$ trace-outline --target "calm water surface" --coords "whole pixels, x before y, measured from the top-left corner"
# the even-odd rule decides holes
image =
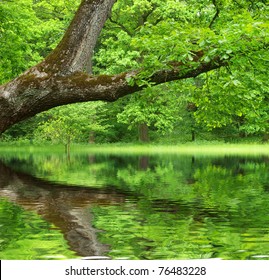
[[[130,155],[122,156],[110,155],[86,154],[72,155],[69,160],[63,155],[41,154],[36,154],[0,155],[0,259],[63,259],[104,256],[114,259],[192,259],[212,258],[233,259],[269,259],[269,157],[212,156],[156,155],[144,156]]]

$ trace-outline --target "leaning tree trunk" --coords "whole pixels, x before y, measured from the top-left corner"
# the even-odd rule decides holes
[[[87,69],[91,63],[93,50],[100,32],[116,0],[83,0],[74,18],[60,43],[52,53],[39,64],[31,68],[15,79],[4,85],[0,86],[0,133],[4,132],[7,128],[20,121],[33,116],[38,113],[49,109],[58,106],[72,103],[101,100],[108,101],[114,101],[123,96],[143,89],[136,84],[132,85],[126,81],[138,74],[139,70],[119,74],[110,76],[104,75],[93,76],[86,73]],[[195,77],[202,73],[218,68],[224,64],[218,57],[214,58],[209,62],[202,62],[203,52],[196,52],[190,64],[175,63],[165,70],[156,71],[149,79],[153,83],[158,84],[191,77]],[[193,64],[194,59],[197,63]]]

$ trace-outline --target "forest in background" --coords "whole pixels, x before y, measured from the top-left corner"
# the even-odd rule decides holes
[[[200,140],[233,142],[238,141],[267,141],[269,132],[269,97],[268,74],[269,56],[268,47],[269,9],[267,1],[219,0],[186,1],[168,0],[118,0],[114,6],[111,14],[102,32],[96,47],[93,61],[89,65],[88,73],[97,74],[115,74],[140,67],[141,61],[146,70],[139,79],[139,83],[148,83],[142,78],[167,61],[190,60],[194,58],[189,50],[195,47],[194,51],[211,48],[207,55],[202,58],[206,61],[219,52],[224,60],[240,49],[241,55],[235,56],[229,65],[189,79],[155,86],[151,84],[141,92],[124,97],[113,103],[99,101],[61,106],[39,114],[32,118],[15,125],[2,134],[1,141],[16,141],[34,143],[50,142],[55,143],[100,143],[149,141],[168,144]],[[80,2],[79,0],[66,1],[62,0],[2,0],[0,4],[0,84],[8,81],[43,59],[54,49],[66,30]]]

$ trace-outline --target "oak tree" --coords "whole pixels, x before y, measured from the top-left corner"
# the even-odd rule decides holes
[[[109,16],[112,23],[116,21],[111,16],[111,9],[117,0],[83,0],[80,5],[69,27],[57,47],[41,62],[25,71],[21,75],[0,87],[0,132],[4,132],[7,128],[20,121],[57,106],[80,102],[102,100],[112,102],[126,95],[139,91],[145,87],[197,76],[201,74],[226,65],[235,58],[246,55],[246,48],[252,52],[268,47],[268,42],[264,39],[269,26],[251,16],[251,10],[245,17],[241,17],[240,25],[230,24],[235,28],[227,34],[227,28],[214,30],[214,25],[222,24],[220,12],[221,6],[215,1],[203,1],[199,6],[196,16],[203,19],[203,26],[200,33],[195,36],[189,32],[184,33],[181,28],[178,33],[179,26],[185,27],[188,16],[192,25],[196,24],[194,15],[186,13],[182,18],[176,15],[174,19],[169,15],[160,16],[161,10],[159,1],[147,1],[144,15],[148,18],[152,16],[151,20],[141,22],[141,29],[149,22],[157,34],[160,29],[159,39],[153,44],[152,40],[146,40],[146,34],[140,33],[141,37],[132,42],[140,56],[141,63],[133,69],[114,74],[88,74],[91,67],[94,50],[100,33]],[[238,14],[247,9],[238,4]],[[238,35],[231,37],[227,36],[236,30]],[[184,48],[179,48],[180,43],[187,42]],[[178,11],[183,7],[184,3],[179,2]],[[174,6],[166,12],[173,14]],[[121,5],[127,5],[129,1],[121,1]],[[242,40],[241,44],[236,45],[238,39]],[[231,17],[233,11],[226,12]],[[162,50],[169,50],[160,53],[160,44]],[[247,28],[252,30],[246,34]],[[115,23],[121,25],[119,20]],[[170,35],[173,40],[168,40]],[[234,43],[236,47],[231,48]],[[246,25],[246,20],[250,21]]]

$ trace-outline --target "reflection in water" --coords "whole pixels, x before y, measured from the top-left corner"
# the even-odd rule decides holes
[[[59,156],[42,154],[38,156],[21,155],[16,157],[9,156],[3,157],[0,163],[0,197],[4,197],[27,211],[33,211],[62,233],[69,246],[69,250],[75,252],[79,256],[108,256],[112,258],[151,259],[178,259],[209,258],[238,259],[269,259],[269,177],[268,158],[262,157],[251,158],[227,157],[161,156],[156,156],[74,155],[67,161]],[[51,249],[52,256],[55,249]]]
[[[27,210],[33,210],[39,214],[42,218],[51,223],[61,230],[69,244],[71,249],[75,251],[80,256],[103,256],[108,250],[108,246],[99,243],[96,236],[97,230],[92,227],[92,215],[87,207],[92,205],[105,203],[106,205],[110,204],[121,203],[124,201],[124,196],[116,193],[111,189],[102,190],[71,187],[67,187],[54,183],[50,183],[23,173],[15,172],[0,162],[0,197],[5,197]]]

